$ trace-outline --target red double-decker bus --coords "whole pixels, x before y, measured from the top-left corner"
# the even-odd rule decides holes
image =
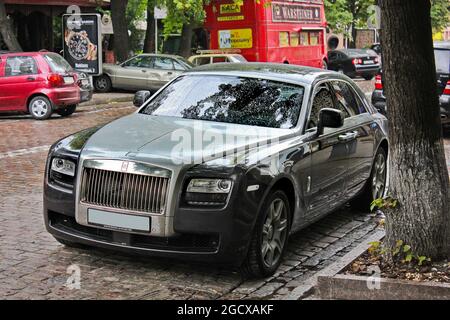
[[[326,23],[323,0],[245,0],[241,1],[225,0],[213,0],[205,8],[207,15],[205,27],[209,34],[210,49],[239,49],[244,56],[250,61],[271,62],[295,64],[323,68],[326,64]]]

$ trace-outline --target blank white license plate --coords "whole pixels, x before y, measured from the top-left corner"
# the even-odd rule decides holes
[[[88,209],[88,223],[91,224],[104,227],[109,228],[128,231],[143,231],[150,232],[150,217],[146,217],[133,215],[129,215],[110,212],[93,209]]]
[[[73,84],[74,82],[74,78],[72,77],[64,77],[64,83],[67,84]]]
[[[374,61],[370,60],[367,60],[362,63],[366,64],[374,64]]]

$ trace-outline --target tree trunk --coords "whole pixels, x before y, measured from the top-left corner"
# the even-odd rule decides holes
[[[0,0],[0,33],[2,37],[2,38],[9,50],[14,51],[22,51],[22,49],[17,39],[12,27],[11,22],[7,17],[5,5],[3,0]]]
[[[126,18],[125,15],[128,0],[111,0],[111,14],[114,32],[114,51],[116,58],[119,62],[123,62],[128,58],[129,52],[129,38]]]
[[[382,19],[383,72],[389,122],[390,156],[390,192],[393,198],[398,199],[399,207],[386,210],[386,244],[393,249],[398,239],[411,246],[413,253],[437,259],[449,257],[450,237],[449,177],[445,159],[438,103],[436,77],[430,17],[430,0],[380,0]]]
[[[147,10],[147,28],[144,43],[144,50],[143,48],[144,53],[151,53],[155,52],[155,28],[154,9],[155,3],[151,0],[148,1]]]
[[[184,56],[182,57],[187,57],[191,56],[192,52],[192,47],[193,25],[192,23],[188,23],[183,25],[181,38],[179,51],[179,55]]]

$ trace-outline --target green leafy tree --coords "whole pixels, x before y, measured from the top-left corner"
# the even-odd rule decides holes
[[[432,0],[431,3],[432,3],[431,12],[431,21],[432,27],[434,32],[438,32],[442,31],[445,27],[449,25],[449,14],[450,2],[447,0]]]

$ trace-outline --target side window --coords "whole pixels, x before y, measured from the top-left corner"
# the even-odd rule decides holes
[[[194,64],[198,66],[203,65],[210,64],[211,60],[210,57],[200,57],[196,58],[196,59]]]
[[[38,72],[37,64],[33,58],[28,56],[17,56],[13,57],[8,57],[6,61],[5,68],[5,76],[15,76],[28,75],[37,74]]]
[[[340,110],[346,112],[346,117],[351,116],[355,116],[366,112],[365,108],[361,100],[357,96],[353,89],[346,83],[341,81],[333,81],[332,84],[336,98],[337,103]]]
[[[324,108],[335,108],[333,101],[332,95],[327,85],[322,85],[317,88],[316,93],[314,97],[312,106],[309,118],[307,124],[307,129],[311,129],[317,127],[320,110]]]
[[[153,68],[154,60],[154,58],[150,56],[138,56],[126,62],[121,66],[126,67],[146,68]]]
[[[220,63],[229,62],[226,57],[213,57],[213,63]]]
[[[174,68],[173,64],[172,59],[164,57],[158,57],[155,59],[154,68],[156,69],[169,70],[173,70]]]

